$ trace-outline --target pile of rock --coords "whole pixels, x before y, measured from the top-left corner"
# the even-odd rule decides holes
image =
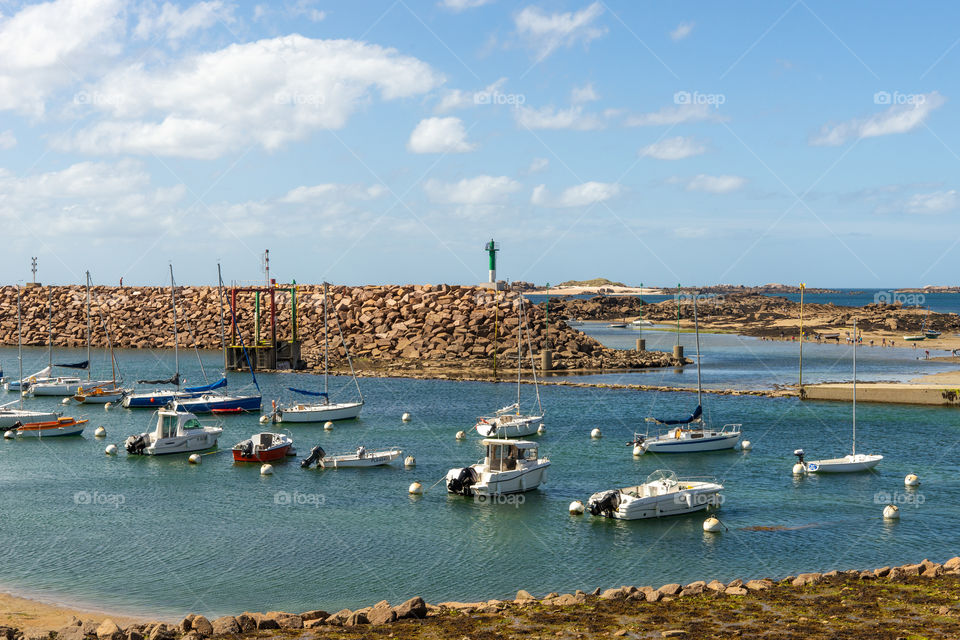
[[[347,346],[352,356],[387,365],[406,362],[443,362],[453,366],[466,363],[473,367],[489,365],[493,358],[517,353],[517,292],[496,293],[479,287],[439,285],[390,285],[355,287],[338,286],[329,288],[328,344],[334,361],[344,359]],[[173,318],[170,289],[154,287],[94,287],[92,291],[92,343],[98,347],[106,346],[106,325],[113,345],[123,348],[173,348]],[[85,291],[83,287],[40,287],[22,290],[23,341],[27,345],[46,345],[48,338],[48,291],[52,312],[54,345],[74,347],[86,345]],[[669,354],[612,350],[561,321],[551,321],[548,338],[553,350],[554,369],[622,369],[678,365]],[[181,344],[212,350],[220,347],[220,299],[216,287],[179,287],[176,292]],[[322,287],[315,285],[297,286],[297,330],[303,342],[303,358],[311,368],[321,365],[324,339]],[[261,296],[258,334],[252,293],[238,294],[236,326],[247,345],[270,340],[271,307],[267,296]],[[10,286],[0,289],[0,344],[13,345],[17,343],[16,290]],[[527,304],[524,349],[538,353],[548,339],[543,309]],[[278,341],[292,336],[290,295],[279,288],[275,294]],[[233,319],[228,302],[224,306],[228,342],[238,344],[233,335]]]

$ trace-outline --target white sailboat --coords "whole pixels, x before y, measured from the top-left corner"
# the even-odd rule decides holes
[[[474,428],[482,436],[488,438],[494,437],[503,438],[519,438],[537,434],[544,417],[540,397],[534,357],[532,347],[529,343],[529,335],[527,341],[530,353],[531,366],[536,397],[537,412],[525,414],[521,412],[521,382],[523,351],[523,335],[522,330],[525,324],[525,314],[523,308],[523,297],[520,293],[516,301],[518,312],[517,349],[517,395],[516,402],[498,410],[491,416],[482,416],[478,418]]]
[[[118,365],[110,337],[105,317],[101,316],[101,323],[107,343],[107,348],[111,363],[112,380],[109,384],[84,388],[80,387],[72,399],[83,404],[100,404],[115,403],[120,401],[132,390],[121,387],[122,381],[117,379]]]
[[[547,457],[539,458],[537,442],[511,439],[489,438],[482,441],[487,453],[481,462],[467,467],[450,469],[445,476],[448,493],[470,496],[493,496],[525,492],[535,489],[546,481],[550,461]]]
[[[328,283],[323,282],[323,293],[324,331],[323,335],[324,353],[323,357],[324,361],[323,392],[318,392],[290,387],[290,391],[301,395],[319,399],[300,403],[280,404],[275,403],[269,418],[275,422],[290,423],[311,423],[352,419],[358,418],[364,403],[363,397],[359,384],[337,315],[334,316],[357,392],[360,401],[331,402],[329,395],[329,365],[328,322]]]
[[[723,490],[723,485],[712,479],[708,480],[693,478],[678,478],[674,472],[666,470],[658,470],[648,476],[644,483],[624,488],[599,492],[591,495],[587,502],[586,509],[593,515],[626,520],[655,518],[686,514],[720,505],[722,501],[719,492]]]
[[[726,424],[720,429],[705,427],[702,415],[702,394],[699,333],[696,295],[694,295],[694,311],[697,357],[697,407],[689,418],[681,420],[659,420],[649,417],[646,421],[674,427],[654,435],[636,433],[633,441],[627,444],[644,453],[648,452],[661,453],[687,453],[726,450],[734,448],[740,440],[742,424],[736,423]]]
[[[854,322],[853,371],[852,429],[852,449],[851,454],[838,458],[816,460],[808,462],[804,460],[805,453],[803,449],[798,449],[793,453],[799,458],[799,463],[806,473],[846,473],[866,471],[872,469],[884,458],[881,454],[858,454],[856,450],[856,384],[857,380],[856,369],[857,337],[857,322],[855,317]]]

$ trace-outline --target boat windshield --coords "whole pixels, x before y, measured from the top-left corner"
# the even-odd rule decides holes
[[[646,479],[646,483],[664,482],[669,485],[675,484],[678,482],[676,474],[672,471],[666,470],[657,470],[650,474]]]
[[[183,430],[201,429],[203,427],[197,418],[193,418],[186,420],[183,426]]]
[[[178,422],[177,416],[173,415],[163,415],[160,419],[160,438],[167,438],[172,437],[176,434]]]

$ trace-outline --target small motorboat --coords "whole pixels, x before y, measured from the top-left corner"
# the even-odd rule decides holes
[[[193,413],[171,409],[162,409],[157,412],[157,420],[155,430],[126,438],[125,445],[127,452],[132,455],[157,455],[196,452],[215,447],[223,429],[218,426],[203,425]]]
[[[88,420],[86,419],[80,420],[70,417],[60,417],[53,421],[33,422],[15,425],[16,434],[19,436],[30,437],[38,437],[42,438],[47,437],[70,436],[81,435]]]
[[[655,326],[653,322],[648,320],[638,319],[631,322],[629,326],[633,328],[651,327]]]
[[[514,404],[496,411],[494,416],[480,416],[474,428],[483,437],[514,438],[529,436],[537,434],[539,428],[543,422],[543,415],[524,415],[520,413],[519,404]],[[515,409],[516,413],[509,413]]]
[[[371,467],[387,465],[402,455],[402,450],[397,448],[375,451],[368,451],[362,444],[354,452],[327,456],[324,450],[318,445],[312,449],[310,455],[301,462],[301,468],[309,468],[313,463],[317,463],[317,468],[352,468]]]
[[[919,334],[917,335],[907,335],[903,336],[904,340],[909,342],[920,341],[924,340],[928,337],[924,334]]]
[[[98,404],[115,403],[123,400],[129,390],[110,385],[106,386],[99,386],[85,389],[81,386],[73,397],[76,402],[87,404]]]
[[[523,440],[488,438],[481,441],[487,452],[482,462],[463,468],[456,468],[449,470],[446,476],[446,484],[449,493],[467,496],[492,496],[517,493],[533,490],[546,482],[547,470],[550,465],[550,459],[538,457],[538,443]]]
[[[685,514],[717,506],[723,502],[719,493],[724,487],[713,479],[708,480],[692,478],[680,479],[672,471],[658,470],[648,476],[644,483],[634,486],[595,493],[588,499],[586,508],[593,515],[626,520],[655,518]]]
[[[607,325],[610,328],[626,328],[628,324],[624,323],[611,323]]]
[[[283,459],[291,453],[293,445],[292,439],[284,434],[269,432],[261,432],[244,441],[237,443],[232,450],[234,462],[269,462]]]

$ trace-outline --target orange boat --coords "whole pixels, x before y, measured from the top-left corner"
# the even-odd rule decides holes
[[[15,430],[18,435],[30,437],[51,437],[81,435],[84,429],[84,425],[89,421],[86,419],[80,420],[70,417],[60,417],[57,421],[52,421],[29,423],[17,426]]]

